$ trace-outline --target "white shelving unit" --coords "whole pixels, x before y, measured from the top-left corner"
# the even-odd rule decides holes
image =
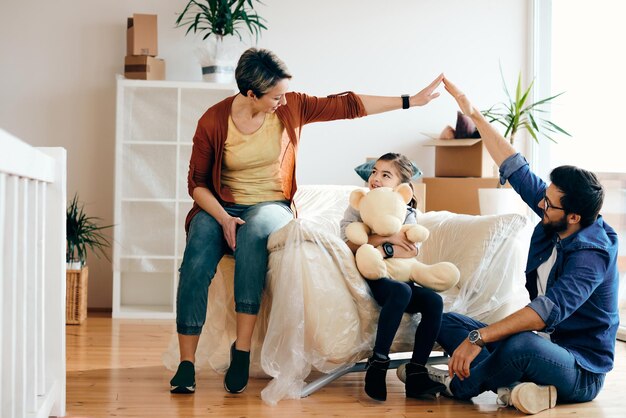
[[[159,319],[175,317],[175,302],[178,279],[178,268],[182,259],[185,242],[184,220],[193,203],[187,192],[187,174],[193,139],[198,119],[212,105],[236,92],[236,86],[215,83],[130,80],[117,76],[116,152],[114,227],[113,253],[114,261],[113,299],[113,318],[146,318]]]

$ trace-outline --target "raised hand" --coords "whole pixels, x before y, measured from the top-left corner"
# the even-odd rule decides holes
[[[444,87],[457,102],[462,112],[470,117],[475,124],[485,145],[487,150],[497,165],[500,166],[507,158],[516,153],[515,148],[497,131],[493,125],[488,122],[480,111],[474,108],[464,93],[456,86],[445,77],[443,79]]]
[[[428,104],[432,100],[440,96],[440,93],[434,91],[441,83],[444,78],[443,72],[425,88],[410,98],[411,106],[422,106]]]
[[[463,92],[455,85],[446,78],[444,76],[443,80],[444,86],[448,92],[457,102],[461,110],[465,115],[472,116],[474,109],[469,100]]]

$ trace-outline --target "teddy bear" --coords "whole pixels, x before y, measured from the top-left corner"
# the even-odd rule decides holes
[[[429,230],[423,226],[416,224],[404,224],[408,204],[413,196],[413,191],[409,184],[404,183],[394,188],[384,187],[375,188],[367,192],[362,189],[355,189],[350,196],[350,206],[359,211],[362,222],[353,222],[348,225],[345,232],[349,241],[360,246],[357,251],[355,257],[357,267],[362,276],[368,279],[379,279],[385,277],[404,282],[412,281],[423,287],[439,292],[445,291],[458,283],[460,276],[458,268],[450,262],[442,262],[432,265],[427,265],[420,262],[415,258],[384,258],[380,251],[368,243],[369,234],[377,234],[381,236],[390,236],[400,231],[404,232],[409,240],[414,243],[424,242],[429,237]]]

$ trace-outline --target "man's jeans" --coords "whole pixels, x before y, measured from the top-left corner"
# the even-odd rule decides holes
[[[235,312],[255,315],[259,312],[262,293],[265,283],[268,257],[267,242],[270,234],[287,224],[293,217],[288,201],[274,201],[251,205],[235,205],[223,207],[229,215],[243,219],[246,223],[238,227],[236,235],[234,287]],[[206,319],[208,288],[215,274],[219,261],[230,249],[224,237],[221,225],[205,211],[201,211],[195,215],[190,224],[185,251],[180,269],[180,276],[177,294],[177,332],[186,335],[199,335]]]
[[[519,382],[532,382],[542,385],[554,385],[557,389],[559,402],[586,402],[595,398],[603,385],[605,374],[596,374],[583,369],[577,364],[573,355],[565,349],[532,332],[522,332],[501,341],[487,344],[471,364],[470,377],[462,380],[456,377],[452,379],[450,387],[455,397],[468,400],[487,390],[496,392],[499,387],[507,387]],[[486,324],[456,313],[446,313],[443,317],[441,329],[437,341],[450,356],[467,337],[470,330],[484,328]]]

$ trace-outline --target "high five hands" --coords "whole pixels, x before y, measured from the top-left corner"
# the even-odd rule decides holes
[[[477,116],[480,112],[475,111],[469,100],[461,90],[449,80],[442,73],[425,88],[410,98],[412,106],[422,106],[428,103],[432,100],[440,96],[440,93],[433,91],[442,83],[442,81],[446,90],[457,102],[462,112],[468,116]]]
[[[440,96],[440,92],[433,92],[441,83],[444,79],[444,75],[442,73],[426,87],[416,94],[411,97],[410,100],[411,106],[422,106],[428,104],[432,100]]]
[[[443,77],[444,86],[446,90],[457,102],[462,112],[466,115],[471,117],[474,112],[474,109],[469,100],[461,90],[455,85],[447,79],[448,78]]]

